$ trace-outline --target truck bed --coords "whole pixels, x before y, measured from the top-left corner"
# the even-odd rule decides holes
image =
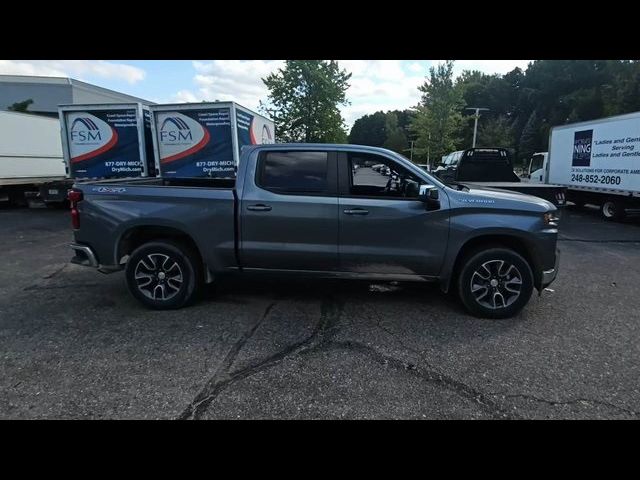
[[[233,179],[211,179],[207,178],[181,179],[143,178],[145,177],[76,182],[73,188],[82,192],[85,200],[79,203],[81,229],[76,232],[76,242],[91,244],[101,265],[119,265],[121,261],[120,249],[139,229],[157,226],[168,228],[187,235],[199,245],[206,245],[207,249],[203,251],[204,260],[218,272],[236,266],[236,256],[235,231],[237,227],[235,219],[236,197]]]

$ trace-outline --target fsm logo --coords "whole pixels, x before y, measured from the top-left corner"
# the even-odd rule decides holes
[[[71,141],[81,143],[88,142],[100,142],[102,139],[100,129],[92,119],[88,117],[79,117],[74,120],[71,127]]]
[[[593,130],[576,131],[574,135],[574,140],[572,162],[572,166],[590,166],[592,146]]]
[[[115,129],[105,121],[90,113],[86,112],[70,112],[66,118],[66,124],[68,132],[68,136],[69,150],[72,164],[93,158],[113,148],[118,143],[118,135]]]
[[[204,148],[209,142],[210,138],[210,134],[208,129],[198,121],[190,116],[175,111],[157,112],[156,124],[160,126],[157,133],[160,162],[164,164],[183,158],[196,153]],[[194,115],[198,115],[198,111],[194,111]]]
[[[176,116],[177,117],[167,117],[162,123],[160,130],[160,138],[161,142],[193,142],[193,138],[192,133],[186,121]]]

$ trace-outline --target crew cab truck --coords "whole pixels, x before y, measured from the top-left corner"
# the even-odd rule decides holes
[[[556,246],[558,228],[556,207],[543,199],[512,192],[456,185],[448,186],[395,152],[375,147],[334,144],[275,144],[244,147],[235,180],[210,179],[144,178],[76,183],[69,193],[73,226],[73,263],[95,267],[103,273],[125,269],[127,286],[134,297],[150,308],[164,309],[181,307],[195,300],[203,283],[219,280],[226,272],[259,273],[389,281],[439,282],[443,291],[456,290],[466,308],[478,317],[509,318],[525,306],[535,287],[539,292],[553,281],[558,270]],[[383,163],[392,173],[385,176],[371,167]]]
[[[443,158],[443,162],[433,173],[444,181],[449,182],[453,181],[476,186],[505,189],[539,197],[548,200],[558,207],[564,207],[566,186],[524,182],[514,171],[512,159],[507,148],[472,148],[451,153]]]
[[[579,207],[590,204],[599,206],[603,218],[607,220],[622,220],[630,210],[640,210],[640,111],[628,114],[554,127],[550,130],[549,145],[549,152],[538,152],[533,154],[525,174],[532,184],[556,183],[567,187],[567,199]]]

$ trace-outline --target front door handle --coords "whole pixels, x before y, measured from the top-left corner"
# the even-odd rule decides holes
[[[346,209],[345,208],[344,213],[348,215],[368,215],[369,211],[364,209],[358,208],[354,208],[356,209]]]
[[[247,206],[247,210],[254,211],[271,211],[272,207],[268,205],[260,204],[256,204],[258,205],[251,205]]]

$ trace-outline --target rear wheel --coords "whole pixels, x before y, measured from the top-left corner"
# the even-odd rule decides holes
[[[155,241],[144,244],[136,249],[131,255],[126,265],[126,279],[129,290],[134,297],[146,306],[155,309],[173,309],[183,307],[194,301],[202,286],[202,277],[200,265],[197,255],[182,244],[166,241]]]
[[[601,209],[601,213],[603,217],[607,220],[620,220],[624,218],[626,214],[623,204],[617,201],[613,200],[607,200],[602,204]]]
[[[465,261],[458,277],[458,291],[460,299],[469,312],[478,317],[498,319],[511,317],[520,311],[528,302],[532,294],[534,281],[532,271],[527,261],[520,255],[511,249],[499,247],[473,251]]]

